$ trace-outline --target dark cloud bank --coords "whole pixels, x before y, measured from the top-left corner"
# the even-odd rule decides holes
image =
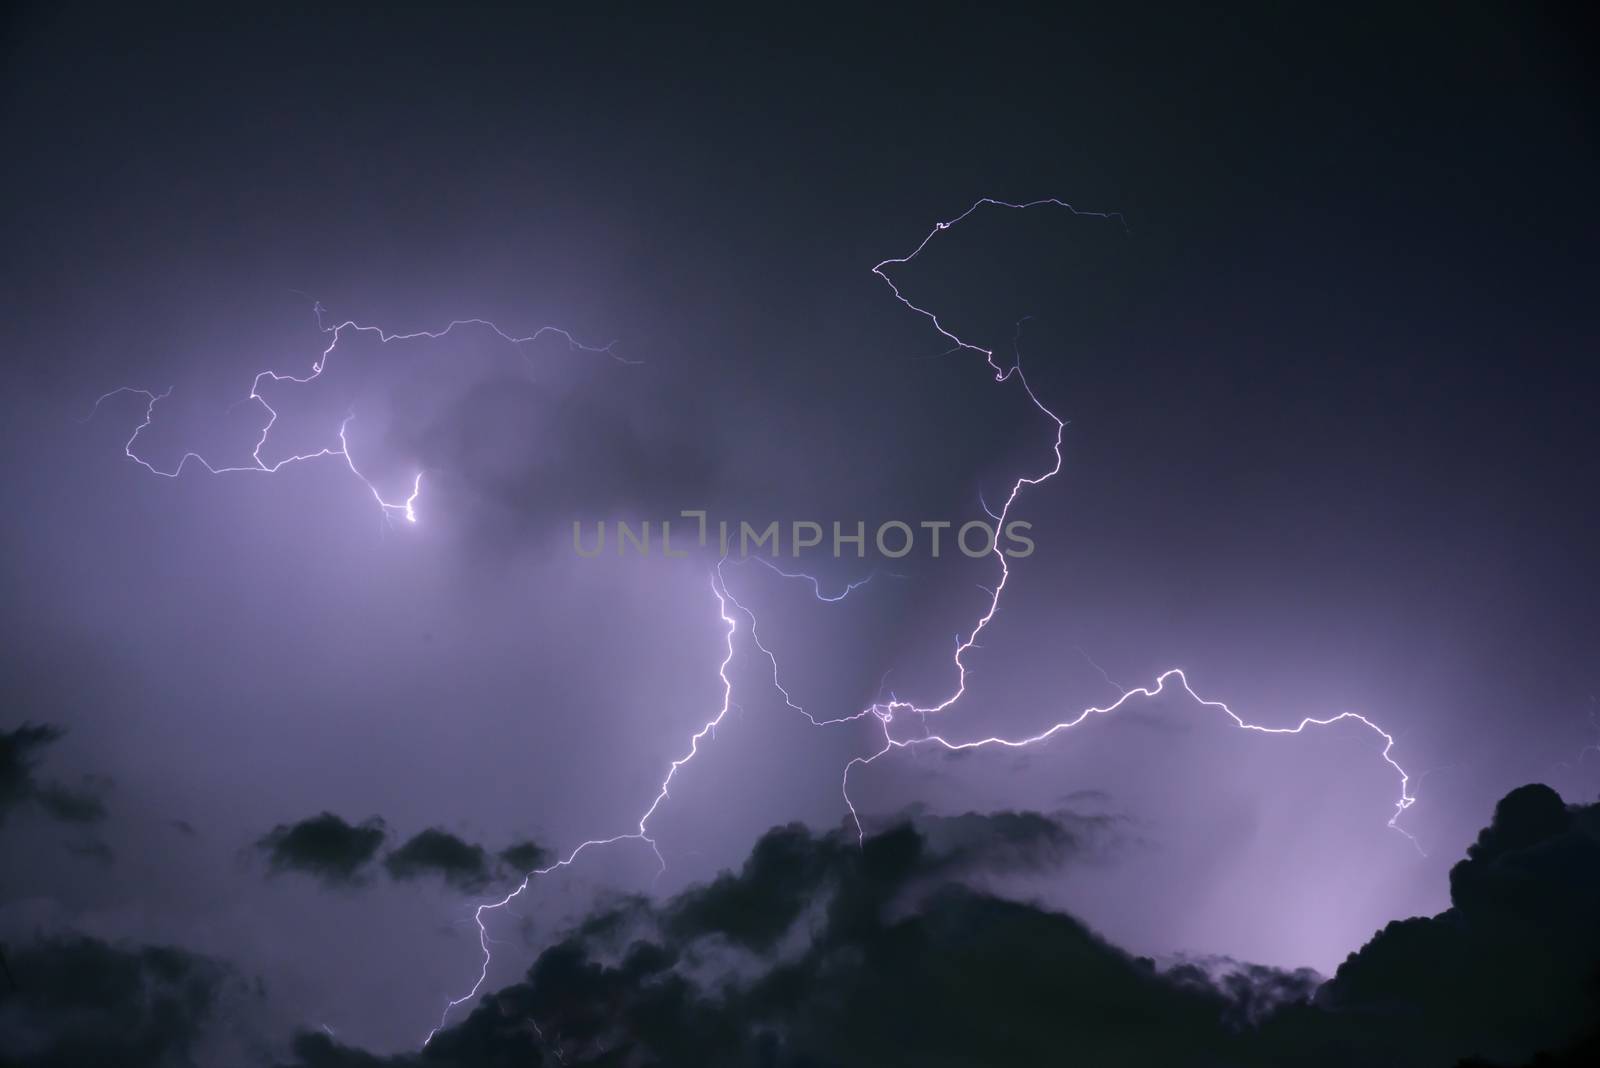
[[[374,816],[354,825],[334,813],[325,812],[292,824],[280,824],[257,841],[256,848],[265,855],[270,873],[296,872],[313,877],[330,887],[363,885],[371,875],[379,853],[389,833],[384,820]],[[432,876],[463,892],[479,892],[496,876],[521,875],[548,862],[548,852],[532,841],[520,841],[492,856],[483,846],[470,843],[440,828],[429,828],[415,834],[384,856],[381,866],[394,881],[410,881]]]
[[[430,828],[415,835],[385,857],[384,866],[392,878],[403,880],[414,879],[430,874],[437,875],[451,885],[467,891],[482,889],[491,877],[489,856],[483,848],[436,828]]]
[[[1573,1065],[1594,1063],[1600,1004],[1600,804],[1568,806],[1548,787],[1533,784],[1510,793],[1450,876],[1452,907],[1437,916],[1392,922],[1319,985],[1314,976],[1219,961],[1165,968],[1118,950],[1071,916],[973,890],[970,876],[1051,868],[1087,848],[1092,828],[1028,813],[917,820],[858,843],[847,833],[816,834],[797,825],[773,829],[758,842],[743,868],[659,904],[633,897],[606,906],[540,955],[522,981],[489,995],[421,1052],[384,1057],[351,1048],[318,1030],[296,1036],[286,1068],[565,1065],[819,1066],[824,1065]],[[13,957],[13,981],[0,1003],[0,1063],[34,1066],[78,1064],[187,1065],[199,1033],[214,1023],[216,995],[227,969],[173,949],[122,949],[84,939],[32,944]],[[388,856],[386,867],[478,872],[489,856],[439,832],[423,832]]]
[[[324,812],[319,815],[290,825],[279,825],[259,840],[257,845],[265,854],[271,870],[275,872],[297,871],[312,875],[329,884],[357,884],[365,878],[367,868],[388,836],[383,820],[374,817],[354,826],[333,813]]]
[[[171,947],[120,948],[94,938],[75,936],[39,940],[10,953],[0,988],[0,1064],[44,1068],[84,1068],[94,1065],[140,1068],[195,1064],[194,1053],[205,1029],[217,1021],[217,1008],[231,974],[224,965]]]

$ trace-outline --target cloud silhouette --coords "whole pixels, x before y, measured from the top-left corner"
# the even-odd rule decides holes
[[[364,884],[390,829],[382,818],[374,816],[354,826],[332,812],[325,812],[297,823],[279,825],[256,841],[256,847],[265,853],[272,873],[297,872],[311,875],[331,886],[353,887]],[[520,841],[496,854],[435,826],[414,834],[382,858],[382,869],[396,882],[411,882],[432,876],[465,893],[478,893],[496,878],[518,878],[549,861],[549,852],[531,840]],[[191,826],[180,822],[173,825],[186,834],[195,833]]]
[[[412,880],[429,875],[436,875],[449,884],[465,891],[477,891],[487,884],[491,875],[489,857],[483,847],[469,843],[441,829],[431,828],[418,833],[385,857],[384,865],[390,876],[397,880]]]
[[[55,725],[25,724],[11,731],[0,731],[0,823],[14,809],[30,804],[36,805],[53,818],[68,823],[87,824],[101,821],[108,815],[102,798],[87,790],[74,790],[53,782],[40,781],[34,774],[41,752],[64,735],[65,731]]]
[[[1555,791],[1541,784],[1515,789],[1497,804],[1492,821],[1450,873],[1452,907],[1438,916],[1394,921],[1343,963],[1317,996],[1319,1004],[1346,1019],[1362,1018],[1367,1034],[1396,1056],[1419,1065],[1438,1055],[1515,1063],[1540,1049],[1559,1048],[1577,1040],[1600,1008],[1600,910],[1595,906],[1600,879],[1600,805],[1567,807]]]
[[[1593,904],[1600,867],[1600,806],[1568,807],[1547,787],[1514,790],[1452,876],[1453,907],[1440,915],[1391,923],[1319,986],[1316,976],[1223,960],[1187,962],[1165,969],[1110,945],[1073,917],[974,890],[962,878],[991,866],[1062,862],[1083,847],[1078,828],[1031,813],[907,823],[866,840],[790,826],[768,832],[741,869],[658,904],[636,897],[597,913],[539,956],[522,981],[482,998],[467,1018],[439,1033],[421,1053],[380,1059],[318,1033],[299,1035],[293,1046],[296,1068],[498,1064],[925,1065],[1066,1064],[1192,1066],[1504,1065],[1585,1063],[1585,1029],[1599,1010],[1600,918]]]
[[[508,868],[520,876],[548,864],[551,858],[550,851],[530,840],[523,840],[497,853],[497,858]]]
[[[193,1051],[204,1027],[213,1019],[223,984],[231,973],[224,965],[177,948],[156,946],[121,947],[90,937],[75,935],[41,940],[19,947],[7,959],[9,982],[0,998],[0,1063],[19,1068],[61,1068],[78,1065],[115,1065],[119,1068],[166,1068],[194,1063]]]
[[[1224,1022],[1231,1003],[1226,992],[1188,975],[1181,982],[1107,944],[1072,917],[972,891],[957,878],[992,862],[1009,869],[1024,855],[1032,866],[1070,857],[1071,829],[1034,813],[909,822],[858,844],[852,834],[817,835],[796,824],[763,836],[742,868],[657,906],[637,897],[594,915],[563,941],[542,953],[523,981],[483,999],[466,1020],[436,1036],[422,1053],[377,1061],[322,1034],[299,1035],[293,1052],[301,1066],[534,1063],[603,1064],[920,1064],[1139,1063],[1182,1064],[1190,1054],[1221,1062],[1239,1040]]]
[[[982,890],[985,873],[1043,870],[1085,856],[1101,829],[1093,818],[1017,813],[914,818],[866,840],[789,825],[764,834],[740,869],[661,901],[635,895],[596,910],[539,955],[521,980],[487,995],[420,1051],[384,1056],[350,1047],[321,1031],[294,1036],[291,1068],[473,1067],[503,1064],[801,1066],[1060,1064],[1346,1068],[1351,1064],[1423,1068],[1594,1064],[1600,1014],[1600,805],[1568,806],[1550,788],[1534,785],[1509,793],[1451,876],[1452,905],[1439,915],[1395,921],[1347,959],[1330,980],[1216,957],[1164,967],[1115,947],[1072,916]],[[0,1061],[31,1066],[84,1063],[185,1064],[225,969],[177,950],[124,950],[77,938],[31,946],[12,960],[17,985],[0,999]],[[348,883],[374,860],[385,834],[378,819],[354,826],[325,812],[261,840],[276,865]],[[400,879],[433,873],[458,886],[486,877],[491,858],[483,849],[434,828],[414,836],[384,859]],[[536,845],[507,850],[526,860]]]
[[[373,817],[355,826],[329,811],[291,825],[279,825],[258,840],[257,847],[266,854],[272,872],[299,872],[311,875],[329,885],[353,885],[362,881],[365,869],[375,857],[387,834],[383,820]]]

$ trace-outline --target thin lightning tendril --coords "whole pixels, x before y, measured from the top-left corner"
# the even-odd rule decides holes
[[[836,603],[845,599],[849,594],[866,585],[875,577],[876,572],[869,573],[866,578],[847,583],[842,591],[830,597],[822,592],[820,580],[810,574],[783,570],[766,558],[757,556],[745,558],[762,564],[775,573],[784,578],[803,580],[810,584],[817,600],[829,603]]]
[[[1591,753],[1600,754],[1600,743],[1590,743],[1582,746],[1576,753],[1572,760],[1559,762],[1554,766],[1568,771],[1581,770],[1585,767],[1585,762]],[[1595,697],[1591,696],[1588,718],[1588,728],[1594,737],[1600,738],[1600,714],[1597,714]]]
[[[678,772],[692,760],[734,706],[730,676],[740,616],[747,620],[750,642],[772,667],[772,685],[788,707],[819,728],[875,719],[883,742],[871,755],[853,757],[843,768],[840,791],[861,839],[865,831],[849,790],[851,774],[898,750],[930,745],[953,753],[992,747],[1019,749],[1039,744],[1098,715],[1113,713],[1134,698],[1153,699],[1164,692],[1170,679],[1201,707],[1222,710],[1240,729],[1272,735],[1300,734],[1307,729],[1353,720],[1383,738],[1382,759],[1400,776],[1400,794],[1387,825],[1422,847],[1397,821],[1414,802],[1408,774],[1391,756],[1395,738],[1365,716],[1350,711],[1324,718],[1306,717],[1293,727],[1270,727],[1248,722],[1222,702],[1200,697],[1180,668],[1167,669],[1150,687],[1123,690],[1116,702],[1090,707],[1033,735],[1017,739],[989,736],[957,742],[930,730],[927,719],[949,710],[966,694],[969,671],[966,658],[995,617],[1012,572],[997,539],[993,551],[1001,570],[996,584],[980,587],[988,596],[987,606],[966,635],[955,635],[953,690],[933,704],[919,704],[890,695],[852,714],[820,719],[800,705],[782,682],[777,655],[760,637],[755,613],[728,590],[723,559],[713,569],[710,585],[725,632],[724,654],[717,670],[723,691],[720,706],[689,739],[686,753],[670,763],[657,791],[632,830],[611,837],[586,840],[551,865],[528,872],[516,887],[496,901],[479,904],[474,911],[482,957],[479,974],[467,993],[449,1000],[424,1042],[430,1041],[457,1007],[475,998],[485,983],[493,960],[485,915],[505,907],[522,894],[534,878],[571,866],[588,850],[631,840],[649,845],[664,872],[667,863],[649,829],[651,819],[670,796],[670,787]],[[370,491],[387,518],[397,514],[414,523],[423,474],[417,473],[408,498],[391,503],[356,467],[345,434],[351,415],[339,425],[339,445],[269,463],[261,457],[279,414],[259,393],[263,381],[307,383],[319,377],[345,331],[372,332],[383,342],[442,337],[458,327],[480,326],[516,347],[551,333],[564,338],[576,349],[605,354],[628,364],[609,346],[598,348],[580,344],[566,331],[547,326],[526,337],[514,336],[483,319],[456,320],[442,330],[397,334],[347,321],[331,328],[322,325],[320,303],[316,306],[319,328],[333,336],[308,375],[296,376],[264,371],[256,375],[248,398],[269,413],[248,465],[216,467],[195,452],[187,452],[170,471],[158,468],[135,453],[135,443],[153,421],[156,404],[171,395],[126,386],[101,396],[94,406],[125,392],[147,398],[145,416],[124,445],[125,455],[158,476],[176,479],[191,459],[212,474],[246,471],[274,473],[288,464],[338,455]],[[982,197],[952,220],[937,223],[908,255],[881,261],[872,269],[904,307],[927,320],[950,345],[940,356],[966,351],[982,356],[998,384],[1015,380],[1031,404],[1054,426],[1053,462],[1046,471],[1016,479],[998,512],[982,501],[983,510],[1003,529],[1020,494],[1053,478],[1063,468],[1062,446],[1066,422],[1041,401],[1022,372],[1020,354],[1003,367],[994,351],[964,340],[947,328],[935,313],[910,301],[888,273],[915,260],[935,237],[985,207],[1019,210],[1053,207],[1081,216],[1125,222],[1119,213],[1082,211],[1059,199],[1047,198],[1017,203]],[[784,578],[808,581],[817,601],[839,603],[872,580],[870,575],[829,596],[815,576],[784,570],[760,557],[753,557]],[[909,714],[921,722],[923,734],[905,738],[895,737],[892,724]]]

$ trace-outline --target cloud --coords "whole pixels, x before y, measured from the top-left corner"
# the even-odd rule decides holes
[[[498,859],[508,868],[520,876],[547,865],[551,857],[550,851],[530,840],[524,840],[506,848],[497,854]]]
[[[374,816],[355,826],[329,811],[290,825],[279,825],[255,843],[266,854],[272,872],[296,871],[312,875],[331,885],[353,886],[362,884],[389,833],[385,821]],[[486,849],[439,828],[429,828],[415,834],[384,856],[381,866],[394,881],[407,882],[433,876],[462,892],[477,893],[497,877],[518,878],[549,861],[549,852],[531,840],[520,841],[492,856]],[[184,834],[195,834],[193,826],[176,820],[172,825]]]
[[[1305,967],[1291,971],[1243,962],[1224,956],[1210,956],[1196,959],[1185,958],[1165,973],[1175,982],[1196,984],[1201,987],[1215,986],[1226,994],[1231,1004],[1226,1020],[1235,1025],[1257,1025],[1280,1009],[1307,1002],[1323,980],[1314,970]]]
[[[1497,804],[1491,824],[1450,872],[1452,907],[1441,914],[1392,922],[1342,964],[1318,995],[1319,1004],[1348,1018],[1362,1018],[1372,1039],[1410,1063],[1426,1063],[1430,1056],[1478,1057],[1513,1063],[1542,1048],[1558,1048],[1578,1039],[1588,1021],[1600,1017],[1600,913],[1595,904],[1600,884],[1600,805],[1567,807],[1556,792],[1543,784],[1515,789]]]
[[[1353,1063],[1431,1068],[1583,1064],[1600,1040],[1600,922],[1593,896],[1600,879],[1600,805],[1567,806],[1545,786],[1513,790],[1451,875],[1452,906],[1442,914],[1391,922],[1328,979],[1212,957],[1165,968],[1111,945],[1074,917],[981,890],[985,873],[1038,871],[1083,857],[1100,829],[1094,819],[1021,813],[914,818],[859,843],[853,834],[785,826],[764,834],[740,869],[661,901],[631,896],[594,912],[538,957],[520,981],[487,995],[420,1052],[382,1056],[346,1046],[321,1031],[297,1035],[290,1051],[294,1068],[399,1068],[405,1066],[692,1064],[737,1066],[1057,1064],[1343,1068]],[[176,950],[125,951],[80,939],[30,948],[12,965],[21,992],[0,997],[0,1059],[27,1065],[79,1063],[185,1064],[218,982],[216,968]],[[354,827],[326,813],[263,838],[278,864],[349,881],[376,855],[384,834],[381,820]],[[387,858],[384,866],[471,882],[490,866],[484,850],[432,829],[414,836]]]
[[[447,883],[465,891],[477,891],[487,884],[491,874],[488,854],[481,846],[470,844],[455,836],[437,828],[430,828],[418,833],[385,857],[384,865],[391,877],[397,880],[411,880],[427,875],[437,875]]]
[[[1053,869],[1101,845],[1118,819],[1110,816],[1084,815],[1064,811],[1051,814],[1007,811],[989,814],[970,813],[953,817],[919,817],[914,822],[946,869],[953,871],[967,870],[994,873],[1036,873]]]
[[[761,839],[742,868],[655,906],[638,898],[593,916],[568,938],[541,953],[523,981],[483,999],[467,1019],[438,1035],[421,1055],[374,1060],[321,1034],[300,1035],[294,1050],[299,1066],[538,1063],[942,1065],[1056,1063],[1194,1063],[1207,1055],[1218,1061],[1239,1041],[1225,1024],[1228,996],[1203,982],[1175,982],[1105,942],[1069,916],[975,892],[956,878],[992,859],[999,865],[1058,863],[1071,832],[1035,813],[909,822],[858,844],[853,834],[815,834],[798,825],[774,829]],[[756,965],[696,978],[732,951]]]
[[[291,825],[280,825],[257,841],[257,847],[266,853],[271,870],[275,872],[296,871],[311,875],[330,885],[351,885],[361,882],[365,868],[372,862],[387,834],[383,820],[374,817],[354,826],[331,812],[324,813]]]
[[[25,724],[11,731],[0,731],[0,823],[14,809],[32,803],[53,818],[68,823],[86,824],[102,821],[108,812],[101,798],[88,790],[73,790],[53,782],[40,782],[34,773],[40,753],[63,736],[63,729],[50,725]]]
[[[73,1065],[116,1065],[120,1068],[173,1068],[194,1063],[193,1051],[204,1027],[212,1018],[228,969],[214,961],[171,947],[118,947],[91,937],[71,936],[33,942],[17,949],[6,960],[11,981],[0,1000],[0,1062],[18,1068],[55,1068]]]
[[[45,725],[25,724],[11,732],[0,732],[0,817],[15,806],[33,798],[38,787],[32,775],[36,761],[35,753],[59,739],[62,733],[61,729]]]
[[[815,840],[803,826],[797,824],[767,832],[757,843],[751,855],[738,873],[725,873],[703,888],[679,898],[674,907],[663,916],[667,930],[681,942],[714,933],[751,950],[766,951],[785,933],[815,896],[834,865],[841,843],[833,839]]]
[[[35,800],[45,811],[58,820],[74,823],[90,823],[102,821],[107,815],[106,806],[100,798],[90,793],[72,790],[53,784],[41,787],[35,794]]]
[[[1405,1064],[1419,1067],[1527,1063],[1541,1050],[1568,1050],[1538,1064],[1585,1064],[1584,1028],[1600,1006],[1600,921],[1592,902],[1600,877],[1600,806],[1568,808],[1545,787],[1524,787],[1500,802],[1491,825],[1452,873],[1453,907],[1438,916],[1391,923],[1320,986],[1316,976],[1214,958],[1164,969],[1112,946],[1071,916],[975,891],[964,877],[990,870],[1059,863],[1086,847],[1082,827],[1024,812],[908,822],[857,845],[853,835],[818,835],[794,825],[764,835],[742,868],[657,905],[637,897],[597,913],[539,956],[522,981],[482,998],[466,1019],[439,1033],[421,1054],[379,1059],[320,1034],[299,1035],[293,1048],[297,1068],[499,1064],[958,1065],[1081,1063],[1133,1066]]]

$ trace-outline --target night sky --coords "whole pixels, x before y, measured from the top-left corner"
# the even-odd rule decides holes
[[[1158,1065],[1519,1063],[1581,1043],[1600,996],[1600,639],[1596,60],[1591,27],[1553,8],[1466,4],[1396,10],[1076,8],[1048,16],[963,12],[575,16],[532,10],[17,7],[4,15],[4,502],[0,748],[0,1065]],[[1059,475],[1022,490],[1008,512],[1034,539],[959,672],[951,650],[991,608],[1000,562],[953,552],[948,538],[1055,463],[1053,412],[1063,420]],[[1267,729],[1358,713],[1293,735],[1246,731],[1169,680],[1035,746],[948,751],[927,740],[1025,739],[1176,669],[1199,696]],[[693,736],[713,719],[638,838],[589,849],[483,918],[494,955],[480,988],[423,1041],[484,967],[473,911],[590,840],[633,834]],[[691,511],[786,530],[781,569],[693,544]],[[574,552],[573,527],[666,521],[686,556]],[[883,522],[951,521],[942,554],[879,555],[870,534]],[[786,555],[794,521],[867,527],[867,553]]]

